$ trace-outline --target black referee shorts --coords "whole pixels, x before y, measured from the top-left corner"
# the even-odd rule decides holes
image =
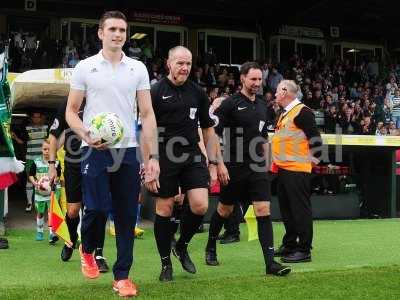
[[[229,173],[230,180],[227,186],[221,186],[221,191],[219,200],[222,204],[229,205],[234,205],[236,202],[249,203],[260,201],[270,201],[271,197],[271,184],[268,178],[267,172],[264,166],[264,170],[254,170],[247,164],[227,164],[227,168]]]
[[[198,147],[190,149],[180,149],[174,150],[174,157],[167,155],[167,151],[160,146],[160,175],[159,179],[160,183],[160,187],[157,194],[153,194],[153,196],[164,198],[169,198],[177,195],[179,191],[179,187],[181,187],[182,194],[189,190],[199,188],[209,188],[209,173],[205,156],[203,155]]]
[[[65,189],[66,193],[67,203],[78,203],[82,201],[82,184],[81,186],[82,179],[80,165],[80,163],[72,163],[65,161],[64,173]]]

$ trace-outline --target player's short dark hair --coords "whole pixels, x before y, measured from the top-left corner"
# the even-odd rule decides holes
[[[252,69],[259,69],[261,72],[262,70],[260,66],[257,62],[245,62],[245,63],[241,65],[240,70],[240,75],[247,75],[251,68]]]
[[[120,19],[124,20],[127,24],[127,19],[125,15],[121,12],[116,10],[112,11],[108,11],[104,12],[99,21],[99,28],[103,28],[104,24],[106,20],[111,18]]]

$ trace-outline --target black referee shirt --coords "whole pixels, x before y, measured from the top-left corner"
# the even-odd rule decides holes
[[[182,137],[185,142],[186,146],[196,146],[200,140],[198,133],[198,127],[207,128],[214,126],[214,122],[209,115],[209,99],[203,90],[197,85],[188,79],[183,85],[179,86],[174,85],[166,76],[151,87],[151,94],[153,107],[159,131],[160,142],[161,146],[165,145],[171,138]]]
[[[237,93],[222,101],[221,105],[214,113],[218,118],[218,123],[215,128],[218,135],[222,136],[224,132],[225,143],[224,150],[225,152],[224,157],[228,159],[228,162],[257,162],[264,165],[265,160],[261,159],[264,155],[263,144],[268,141],[268,134],[267,127],[270,122],[268,118],[268,111],[266,101],[261,97],[257,95],[254,102],[241,93]],[[227,151],[229,151],[229,156],[227,156]]]
[[[66,107],[67,105],[67,99],[59,107],[56,116],[50,129],[50,133],[58,139],[65,130],[64,150],[66,152],[65,156],[73,160],[78,160],[81,156],[81,140],[77,134],[72,130],[70,128],[65,118]],[[81,110],[78,114],[82,120],[84,101],[81,106]]]

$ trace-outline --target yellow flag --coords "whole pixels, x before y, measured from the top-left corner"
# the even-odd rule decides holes
[[[254,215],[253,205],[249,205],[249,206],[245,215],[244,218],[246,222],[248,231],[248,241],[257,240],[258,238],[258,233],[257,222],[255,214]]]
[[[61,175],[59,179],[61,184],[61,194],[59,202],[61,209],[64,215],[65,216],[67,212],[67,205],[65,188],[64,171],[65,166],[64,162],[65,156],[65,152],[64,147],[61,147],[57,152],[57,160],[59,161],[61,168]]]
[[[52,191],[51,193],[50,214],[51,218],[50,219],[50,223],[54,233],[56,233],[60,238],[64,240],[67,245],[72,246],[72,244],[67,226],[64,218],[64,214],[63,214],[59,204],[59,200],[61,196],[61,189],[57,187],[56,191]]]

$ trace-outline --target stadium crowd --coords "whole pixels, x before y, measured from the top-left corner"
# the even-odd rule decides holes
[[[400,64],[383,65],[373,58],[359,61],[357,65],[353,65],[349,60],[334,59],[329,61],[325,58],[307,60],[295,54],[287,61],[276,64],[269,61],[261,62],[263,73],[263,89],[258,93],[263,94],[268,104],[272,126],[279,111],[279,107],[275,99],[275,92],[279,82],[285,78],[295,80],[301,89],[298,98],[316,112],[317,122],[321,130],[326,133],[334,133],[372,135],[400,135],[400,90],[398,84],[400,80]],[[9,41],[10,65],[10,71],[21,72],[31,69],[59,67],[73,67],[81,60],[97,53],[101,47],[96,35],[90,35],[86,42],[82,43],[77,39],[66,41],[54,40],[44,37],[39,40],[33,33],[20,31],[11,33]],[[217,54],[210,50],[198,57],[192,70],[192,79],[206,90],[211,103],[217,98],[229,96],[240,89],[238,67],[219,65]],[[124,45],[124,52],[130,57],[141,60],[147,65],[152,85],[168,74],[165,57],[161,57],[160,51],[153,51],[153,47],[147,38],[142,40],[131,40]],[[0,46],[4,45],[6,38],[3,34],[0,38]]]
[[[301,90],[297,97],[316,112],[317,122],[324,133],[334,133],[370,135],[398,135],[400,126],[400,91],[397,84],[400,78],[400,65],[390,65],[385,72],[378,69],[383,68],[374,59],[362,62],[358,65],[354,66],[347,60],[336,59],[330,62],[326,60],[305,60],[295,54],[289,61],[278,65],[263,62],[263,90],[260,90],[268,104],[272,120],[278,116],[280,109],[275,99],[276,88],[279,82],[285,78],[296,80]],[[222,67],[217,64],[211,68],[206,64],[195,68],[194,77],[197,82],[206,86],[211,101],[220,96],[230,95],[238,89],[238,83],[231,68]]]

